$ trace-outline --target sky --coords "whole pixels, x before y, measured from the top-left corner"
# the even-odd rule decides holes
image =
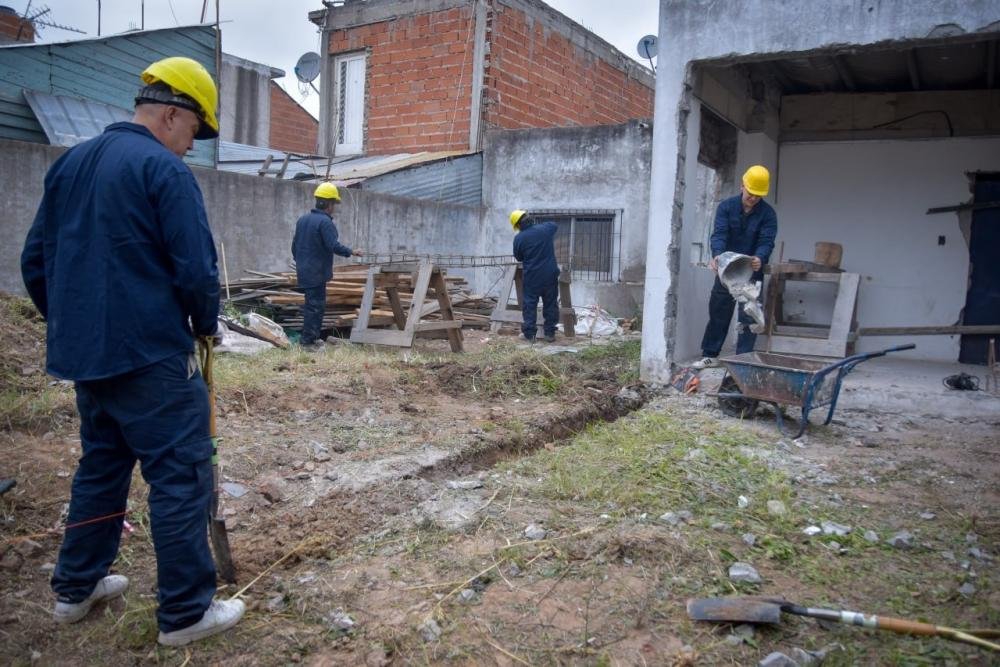
[[[223,52],[284,70],[287,76],[276,81],[316,117],[319,110],[319,97],[313,90],[294,78],[294,65],[303,52],[320,52],[318,28],[307,20],[308,12],[323,8],[320,0],[220,0],[220,18],[222,22],[222,46]],[[609,42],[625,54],[639,60],[635,47],[644,35],[657,33],[659,0],[545,0],[548,4]],[[106,36],[141,27],[142,6],[145,5],[145,29],[153,29],[200,23],[203,0],[101,0],[101,35]],[[44,20],[82,30],[85,34],[43,26],[36,42],[53,42],[98,36],[98,0],[32,0],[31,8],[51,8]],[[29,4],[28,0],[0,0],[0,4],[12,7],[22,15]],[[215,1],[209,0],[206,21],[215,21]]]

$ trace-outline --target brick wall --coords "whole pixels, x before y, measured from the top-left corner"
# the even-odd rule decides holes
[[[16,41],[23,42],[34,42],[35,34],[33,25],[29,21],[24,21],[15,13],[11,13],[7,11],[0,11],[0,44],[5,43],[11,43]]]
[[[627,58],[620,63],[604,60],[574,43],[561,31],[557,32],[518,8],[496,1],[490,36],[490,60],[486,78],[486,126],[506,129],[560,126],[585,126],[618,124],[632,119],[653,117],[654,90],[630,74],[638,67]]]
[[[318,122],[274,81],[270,81],[270,120],[269,147],[288,152],[303,154],[315,154],[317,149]]]
[[[366,50],[366,123],[364,153],[369,155],[424,151],[460,150],[468,147],[474,21],[471,6],[466,6],[404,17],[330,32],[329,53],[333,56]]]

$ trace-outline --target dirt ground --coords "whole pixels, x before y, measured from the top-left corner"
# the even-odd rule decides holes
[[[238,584],[220,587],[220,595],[241,595],[249,604],[248,616],[231,632],[181,650],[155,644],[155,566],[148,530],[144,484],[136,473],[130,504],[130,525],[114,570],[132,578],[127,596],[99,606],[84,622],[66,628],[51,624],[49,580],[79,446],[70,388],[41,374],[43,328],[23,308],[5,299],[3,332],[11,343],[0,364],[4,383],[2,476],[16,476],[19,485],[0,501],[0,659],[9,664],[225,664],[229,665],[578,664],[595,665],[754,664],[772,651],[820,653],[824,664],[996,664],[997,655],[938,639],[892,636],[786,616],[778,626],[753,628],[694,623],[684,613],[687,598],[740,594],[780,595],[801,603],[917,618],[960,627],[1000,627],[997,559],[1000,555],[999,412],[957,421],[862,409],[839,410],[835,422],[795,442],[777,432],[768,414],[742,421],[720,414],[712,397],[642,387],[637,380],[638,342],[631,339],[560,355],[550,346],[518,347],[511,337],[470,333],[465,355],[450,355],[441,341],[422,342],[410,352],[335,345],[320,353],[276,350],[254,358],[223,357],[217,370],[224,479],[223,507],[238,568]],[[761,583],[734,582],[727,570],[736,561],[754,565]],[[839,523],[846,533],[807,536],[803,528]],[[901,530],[911,537],[890,545]]]

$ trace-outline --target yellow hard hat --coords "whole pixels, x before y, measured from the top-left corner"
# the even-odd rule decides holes
[[[763,197],[767,195],[769,191],[770,174],[766,168],[760,165],[754,165],[747,169],[742,178],[742,182],[749,194]]]
[[[193,59],[185,57],[169,57],[150,64],[140,75],[146,86],[161,82],[171,87],[176,94],[181,94],[193,100],[199,109],[190,109],[199,115],[202,124],[194,139],[209,139],[217,137],[219,133],[219,124],[216,114],[218,102],[218,91],[215,83],[206,68]],[[158,101],[162,103],[170,103],[170,101],[151,98],[151,101]]]
[[[509,217],[510,223],[513,229],[518,229],[521,221],[527,214],[527,212],[523,210],[514,210]]]
[[[338,189],[334,184],[328,182],[324,182],[317,187],[314,193],[314,198],[327,199],[331,199],[339,202],[341,200]]]

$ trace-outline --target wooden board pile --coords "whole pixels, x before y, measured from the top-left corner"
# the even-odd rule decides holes
[[[296,290],[296,274],[292,272],[266,273],[255,271],[247,271],[250,276],[230,282],[228,286],[229,301],[241,308],[267,310],[274,321],[285,327],[300,329],[302,325],[302,309],[305,297]],[[357,317],[368,273],[368,266],[363,264],[336,265],[332,278],[326,285],[327,296],[323,327],[327,329],[352,327]],[[496,299],[468,293],[465,278],[445,275],[456,319],[463,319],[465,328],[488,328]],[[393,325],[392,311],[385,291],[377,288],[369,327],[388,327]],[[428,299],[421,307],[422,320],[439,320],[437,300],[428,294]],[[404,277],[400,282],[400,298],[404,309],[409,310],[412,298],[412,278]],[[225,296],[227,286],[223,284],[222,292]]]

